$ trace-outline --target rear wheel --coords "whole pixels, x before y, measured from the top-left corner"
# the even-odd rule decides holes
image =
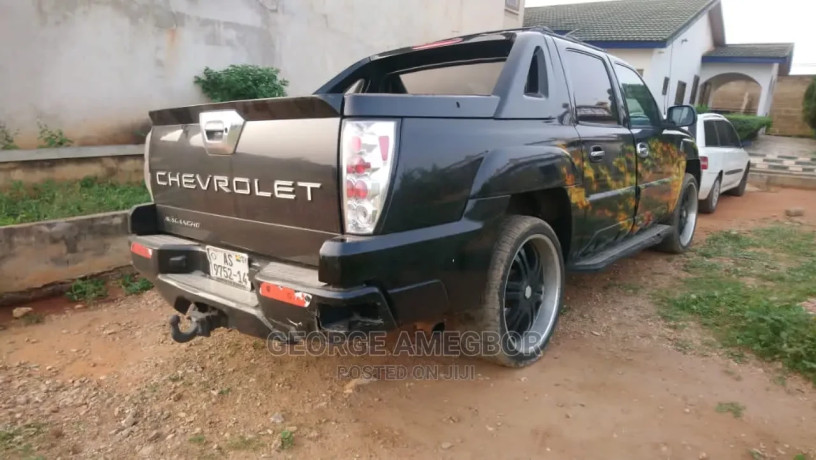
[[[737,187],[725,192],[727,194],[735,196],[740,196],[744,195],[746,189],[749,172],[750,164],[748,164],[745,170],[741,180]]]
[[[484,335],[482,356],[486,359],[508,367],[521,367],[531,364],[540,358],[555,328],[563,298],[564,267],[560,244],[555,233],[547,223],[537,218],[524,216],[510,216],[505,219],[493,253],[481,305],[474,315],[468,328]]]
[[[686,251],[691,245],[696,227],[698,208],[698,192],[696,179],[690,174],[686,172],[678,199],[678,202],[668,223],[672,227],[670,233],[656,248],[661,251],[678,254]]]
[[[716,209],[719,199],[721,192],[721,177],[718,176],[713,184],[708,196],[705,200],[700,200],[699,204],[699,208],[700,212],[708,214],[713,213]]]

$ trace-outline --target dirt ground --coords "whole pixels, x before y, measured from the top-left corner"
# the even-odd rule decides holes
[[[170,341],[166,324],[171,311],[154,291],[76,310],[71,303],[64,311],[49,315],[44,323],[30,326],[10,325],[0,332],[0,427],[1,456],[37,458],[257,458],[513,458],[712,459],[791,458],[803,452],[816,459],[816,388],[796,376],[780,382],[778,367],[751,359],[738,365],[717,348],[704,330],[672,330],[659,318],[652,294],[662,289],[671,289],[681,272],[682,259],[648,250],[601,273],[569,276],[565,311],[546,355],[532,367],[513,371],[465,358],[276,357],[267,352],[263,341],[224,330],[183,345]],[[741,198],[724,197],[715,215],[700,217],[698,239],[718,229],[749,228],[773,220],[785,220],[784,209],[795,206],[804,207],[807,224],[816,225],[816,191],[783,190],[772,192],[752,192]],[[377,380],[351,387],[350,379],[338,376],[338,365],[387,363],[414,366],[424,364],[474,366],[476,375],[472,380]],[[715,411],[718,403],[740,403],[745,409],[741,417]],[[283,430],[293,433],[293,445],[280,451],[275,448]],[[9,435],[10,426],[19,427],[16,437]]]

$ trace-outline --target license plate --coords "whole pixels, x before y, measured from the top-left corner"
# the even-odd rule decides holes
[[[245,254],[209,246],[206,248],[209,264],[210,272],[210,276],[215,279],[240,287],[247,290],[251,290],[251,284],[249,278],[249,269],[248,256]]]

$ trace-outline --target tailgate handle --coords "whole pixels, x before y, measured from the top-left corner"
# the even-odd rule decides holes
[[[199,117],[199,124],[205,149],[210,154],[217,154],[226,155],[234,153],[241,133],[244,125],[244,119],[234,110],[223,110],[221,111],[200,112]]]
[[[228,133],[230,129],[225,125],[223,121],[208,121],[204,127],[204,132],[206,140],[210,142],[222,142]]]

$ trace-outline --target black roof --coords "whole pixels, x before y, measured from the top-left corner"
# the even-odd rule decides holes
[[[723,57],[746,58],[778,58],[783,59],[788,57],[793,51],[794,43],[761,43],[759,44],[733,44],[718,47],[704,55],[707,57]]]
[[[588,42],[617,42],[621,41],[648,42],[666,42],[680,32],[696,18],[720,0],[619,0],[613,1],[525,8],[524,26],[546,26],[559,33],[571,32],[572,36]]]

